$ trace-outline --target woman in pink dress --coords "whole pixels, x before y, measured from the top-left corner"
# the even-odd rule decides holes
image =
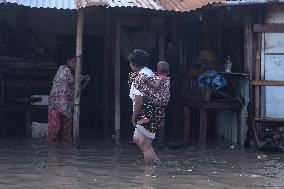
[[[72,142],[73,130],[73,125],[72,120],[74,105],[73,106],[74,96],[74,89],[75,91],[74,84],[75,82],[74,73],[76,65],[76,59],[75,54],[71,53],[66,56],[66,63],[60,66],[54,78],[52,89],[50,93],[49,99],[48,118],[48,141],[51,143],[55,142],[58,138],[60,132],[61,130],[61,138],[64,143],[68,143]],[[83,76],[82,81],[82,89],[84,89],[87,85],[90,80],[90,76]]]

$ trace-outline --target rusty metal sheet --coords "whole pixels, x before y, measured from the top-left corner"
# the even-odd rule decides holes
[[[155,10],[181,11],[180,12],[195,10],[209,4],[218,3],[225,3],[225,0],[0,0],[0,3],[14,3],[20,5],[31,7],[40,8],[45,8],[68,9],[76,9],[83,8],[89,6],[96,6],[117,7],[133,7],[150,9]]]

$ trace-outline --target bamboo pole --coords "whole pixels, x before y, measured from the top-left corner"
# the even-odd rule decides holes
[[[76,146],[78,145],[79,141],[79,124],[80,110],[80,106],[81,86],[81,82],[82,58],[82,45],[83,37],[84,17],[84,12],[82,8],[78,10],[77,27],[76,46],[76,56],[77,60],[75,72],[75,88],[74,105],[73,124],[73,139]]]

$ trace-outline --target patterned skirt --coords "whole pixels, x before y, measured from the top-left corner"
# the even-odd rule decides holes
[[[162,122],[165,116],[165,114],[164,107],[158,106],[150,102],[149,100],[145,99],[144,98],[142,108],[138,117],[138,121],[146,118],[147,120],[148,118],[149,122],[141,124],[140,125],[142,126],[148,131],[152,133],[156,133]]]

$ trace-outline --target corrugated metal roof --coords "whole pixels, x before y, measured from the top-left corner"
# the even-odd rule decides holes
[[[243,5],[256,4],[260,4],[275,3],[284,3],[284,0],[227,0],[225,5]]]
[[[26,6],[34,8],[47,8],[66,9],[76,9],[88,6],[101,5],[107,5],[106,2],[108,0],[0,0],[0,3],[14,3],[20,5]]]
[[[182,11],[189,11],[197,9],[209,4],[218,3],[225,3],[227,0],[0,0],[0,3],[15,3],[19,5],[40,8],[46,8],[69,9],[76,9],[83,8],[89,6],[98,6],[100,5],[108,7],[134,7],[151,9],[156,10]]]

